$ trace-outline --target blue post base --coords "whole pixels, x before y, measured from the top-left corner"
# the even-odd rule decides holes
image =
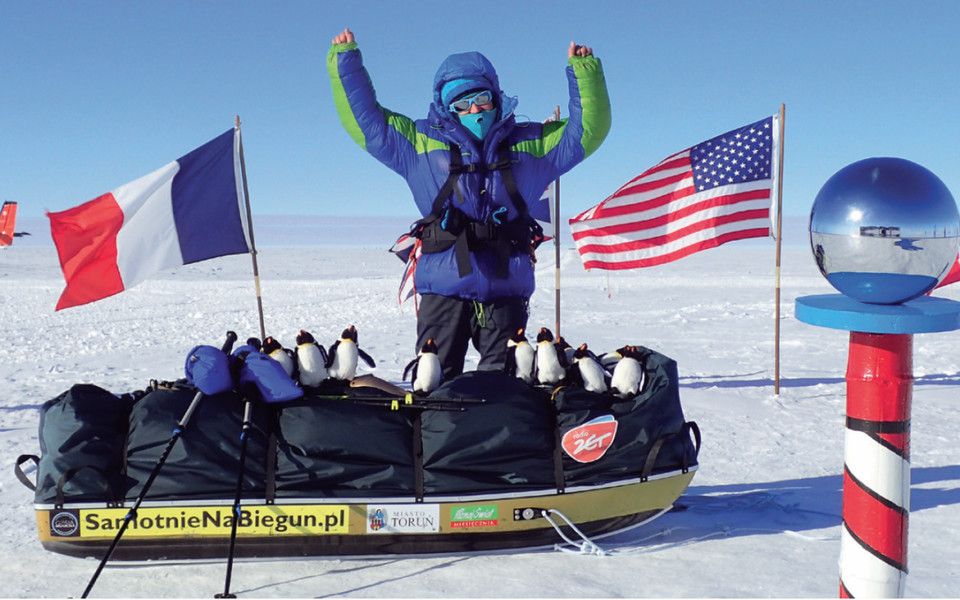
[[[795,306],[795,315],[797,319],[807,324],[840,330],[882,334],[910,334],[952,331],[960,328],[960,302],[946,299],[926,296],[900,304],[887,305],[862,303],[840,294],[806,296],[797,298]]]

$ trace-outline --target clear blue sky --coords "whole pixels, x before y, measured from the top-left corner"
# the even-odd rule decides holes
[[[0,199],[20,202],[20,215],[37,216],[77,205],[159,168],[230,128],[235,114],[241,116],[251,200],[256,214],[417,216],[405,182],[356,146],[338,124],[324,62],[331,38],[348,25],[355,32],[382,105],[415,118],[425,116],[434,72],[443,58],[454,51],[479,50],[493,60],[506,93],[519,97],[518,115],[541,121],[559,104],[566,117],[565,53],[571,40],[591,46],[603,62],[612,102],[613,128],[600,150],[564,178],[562,212],[569,217],[602,200],[630,178],[674,152],[786,108],[784,214],[806,215],[820,186],[842,166],[869,156],[899,156],[931,168],[960,199],[958,100],[960,96],[960,2],[824,1],[487,1],[480,3],[445,1],[180,1],[4,0],[0,2]]]

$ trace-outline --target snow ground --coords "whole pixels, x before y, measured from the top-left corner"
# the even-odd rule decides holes
[[[611,556],[583,556],[548,549],[507,554],[237,562],[230,589],[240,597],[837,597],[840,539],[847,333],[800,324],[792,315],[796,296],[832,292],[803,246],[785,248],[783,256],[780,395],[774,395],[774,255],[772,242],[761,244],[733,244],[657,268],[623,273],[584,272],[573,249],[562,251],[562,335],[601,352],[629,343],[645,345],[678,360],[685,417],[698,423],[704,435],[699,470],[680,502],[687,510],[672,512],[646,526],[598,542]],[[244,337],[259,334],[249,256],[226,257],[162,273],[130,291],[92,305],[53,312],[63,283],[54,247],[35,242],[0,250],[0,433],[0,451],[8,466],[0,472],[1,596],[20,597],[79,597],[98,563],[45,552],[38,542],[31,492],[13,477],[13,463],[21,453],[38,453],[39,405],[79,382],[90,382],[118,393],[145,388],[149,380],[181,378],[185,354],[198,343],[218,345],[229,328]],[[402,265],[382,248],[270,248],[260,249],[259,260],[267,332],[289,342],[299,328],[309,329],[328,345],[345,325],[357,325],[361,346],[377,359],[376,375],[397,382],[414,351],[415,323],[412,301],[398,309],[396,295]],[[957,441],[960,332],[915,335],[912,423],[912,478],[907,595],[913,597],[956,597],[960,571],[960,450]],[[225,561],[107,567],[93,591],[93,597],[211,597],[224,588]],[[532,300],[530,327],[554,326],[554,264],[552,247],[543,247],[538,266],[538,290]]]

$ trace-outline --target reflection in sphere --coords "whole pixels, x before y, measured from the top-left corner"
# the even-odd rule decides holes
[[[819,270],[838,291],[858,301],[879,304],[896,304],[918,297],[932,290],[946,274],[957,256],[960,237],[960,216],[951,193],[937,176],[918,164],[900,158],[869,158],[844,167],[826,182],[815,199],[810,218],[810,242]]]

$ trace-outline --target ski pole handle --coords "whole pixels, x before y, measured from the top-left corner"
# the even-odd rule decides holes
[[[232,350],[234,343],[238,338],[236,332],[228,330],[226,333],[226,339],[221,349],[225,353],[229,355]]]
[[[176,432],[182,432],[191,418],[193,413],[196,409],[204,393],[198,391],[178,424]],[[228,330],[226,334],[226,338],[221,350],[229,356],[234,343],[237,339],[237,333]]]

